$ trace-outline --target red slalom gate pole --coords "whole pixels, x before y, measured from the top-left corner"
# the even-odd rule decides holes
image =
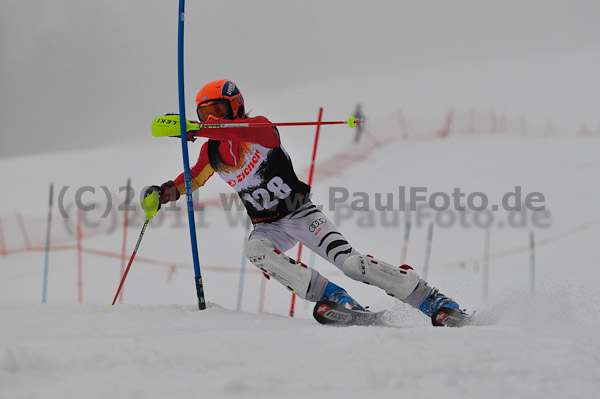
[[[320,130],[320,126],[325,123],[320,122],[322,118],[323,110],[322,106],[319,109],[318,121],[315,138],[312,156],[311,165],[309,172],[308,181],[308,185],[311,185],[314,173],[315,164],[317,148],[318,144]]]
[[[295,309],[296,296],[295,293],[292,293],[290,309],[289,314],[290,317],[294,317]],[[301,257],[303,245],[300,241],[298,248],[297,262],[301,262]]]
[[[308,181],[308,185],[311,186],[314,173],[315,162],[320,130],[320,127],[324,124],[329,124],[320,121],[322,121],[323,108],[320,106],[319,110],[317,126],[314,143],[311,164],[309,171]],[[295,304],[296,296],[293,292],[292,295],[289,316],[294,318],[295,308]],[[302,253],[303,244],[299,243],[297,259],[297,262],[300,262]]]

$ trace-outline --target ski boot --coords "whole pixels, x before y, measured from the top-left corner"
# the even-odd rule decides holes
[[[323,295],[320,300],[328,300],[336,303],[348,309],[353,310],[365,310],[362,306],[355,301],[344,289],[330,282],[326,285]]]
[[[452,299],[439,292],[438,288],[432,288],[430,293],[420,306],[419,309],[425,314],[430,317],[433,325],[436,326],[460,327],[469,323],[471,318],[468,314],[461,310],[458,304]]]
[[[359,304],[342,288],[330,282],[329,281],[320,300],[316,302],[313,312],[313,316],[319,323],[324,324],[342,326],[357,326],[380,325],[384,322],[385,311],[375,312],[371,312]]]

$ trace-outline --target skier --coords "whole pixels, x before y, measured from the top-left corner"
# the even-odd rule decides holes
[[[315,270],[283,254],[299,242],[337,267],[350,278],[377,286],[390,295],[418,309],[431,318],[434,325],[458,325],[468,317],[455,301],[431,287],[408,265],[393,266],[383,261],[357,252],[332,223],[309,199],[310,187],[297,178],[289,156],[281,144],[279,133],[276,127],[252,127],[248,128],[206,129],[188,132],[188,140],[194,140],[193,135],[210,139],[202,145],[197,163],[190,169],[193,190],[202,186],[215,172],[238,193],[254,226],[245,247],[246,257],[269,278],[274,278],[303,299],[313,302],[329,300],[353,311],[366,310],[342,288],[324,277]],[[245,112],[244,100],[238,87],[230,79],[211,81],[201,88],[196,97],[197,114],[200,121],[239,120],[246,122],[268,122],[267,118],[260,116],[250,118]],[[160,205],[177,199],[186,192],[183,172],[176,179],[157,186],[151,186],[145,191],[145,196],[158,192]]]

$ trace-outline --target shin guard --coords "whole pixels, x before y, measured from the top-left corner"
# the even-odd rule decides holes
[[[307,266],[288,257],[276,249],[266,246],[261,240],[253,239],[246,244],[246,255],[251,262],[268,276],[273,278],[285,286],[303,300],[306,298],[311,278],[312,272]]]
[[[382,261],[371,257],[360,255],[354,255],[347,258],[343,265],[343,272],[352,279],[376,286],[384,290],[389,295],[396,297],[397,299],[404,300],[412,293],[419,283],[419,276],[412,268],[408,268],[394,266]]]

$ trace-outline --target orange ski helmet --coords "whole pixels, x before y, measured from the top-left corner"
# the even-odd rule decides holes
[[[199,91],[196,97],[197,113],[200,121],[216,120],[221,119],[240,119],[245,117],[244,101],[241,93],[235,83],[230,80],[222,79],[210,82],[203,86]]]

